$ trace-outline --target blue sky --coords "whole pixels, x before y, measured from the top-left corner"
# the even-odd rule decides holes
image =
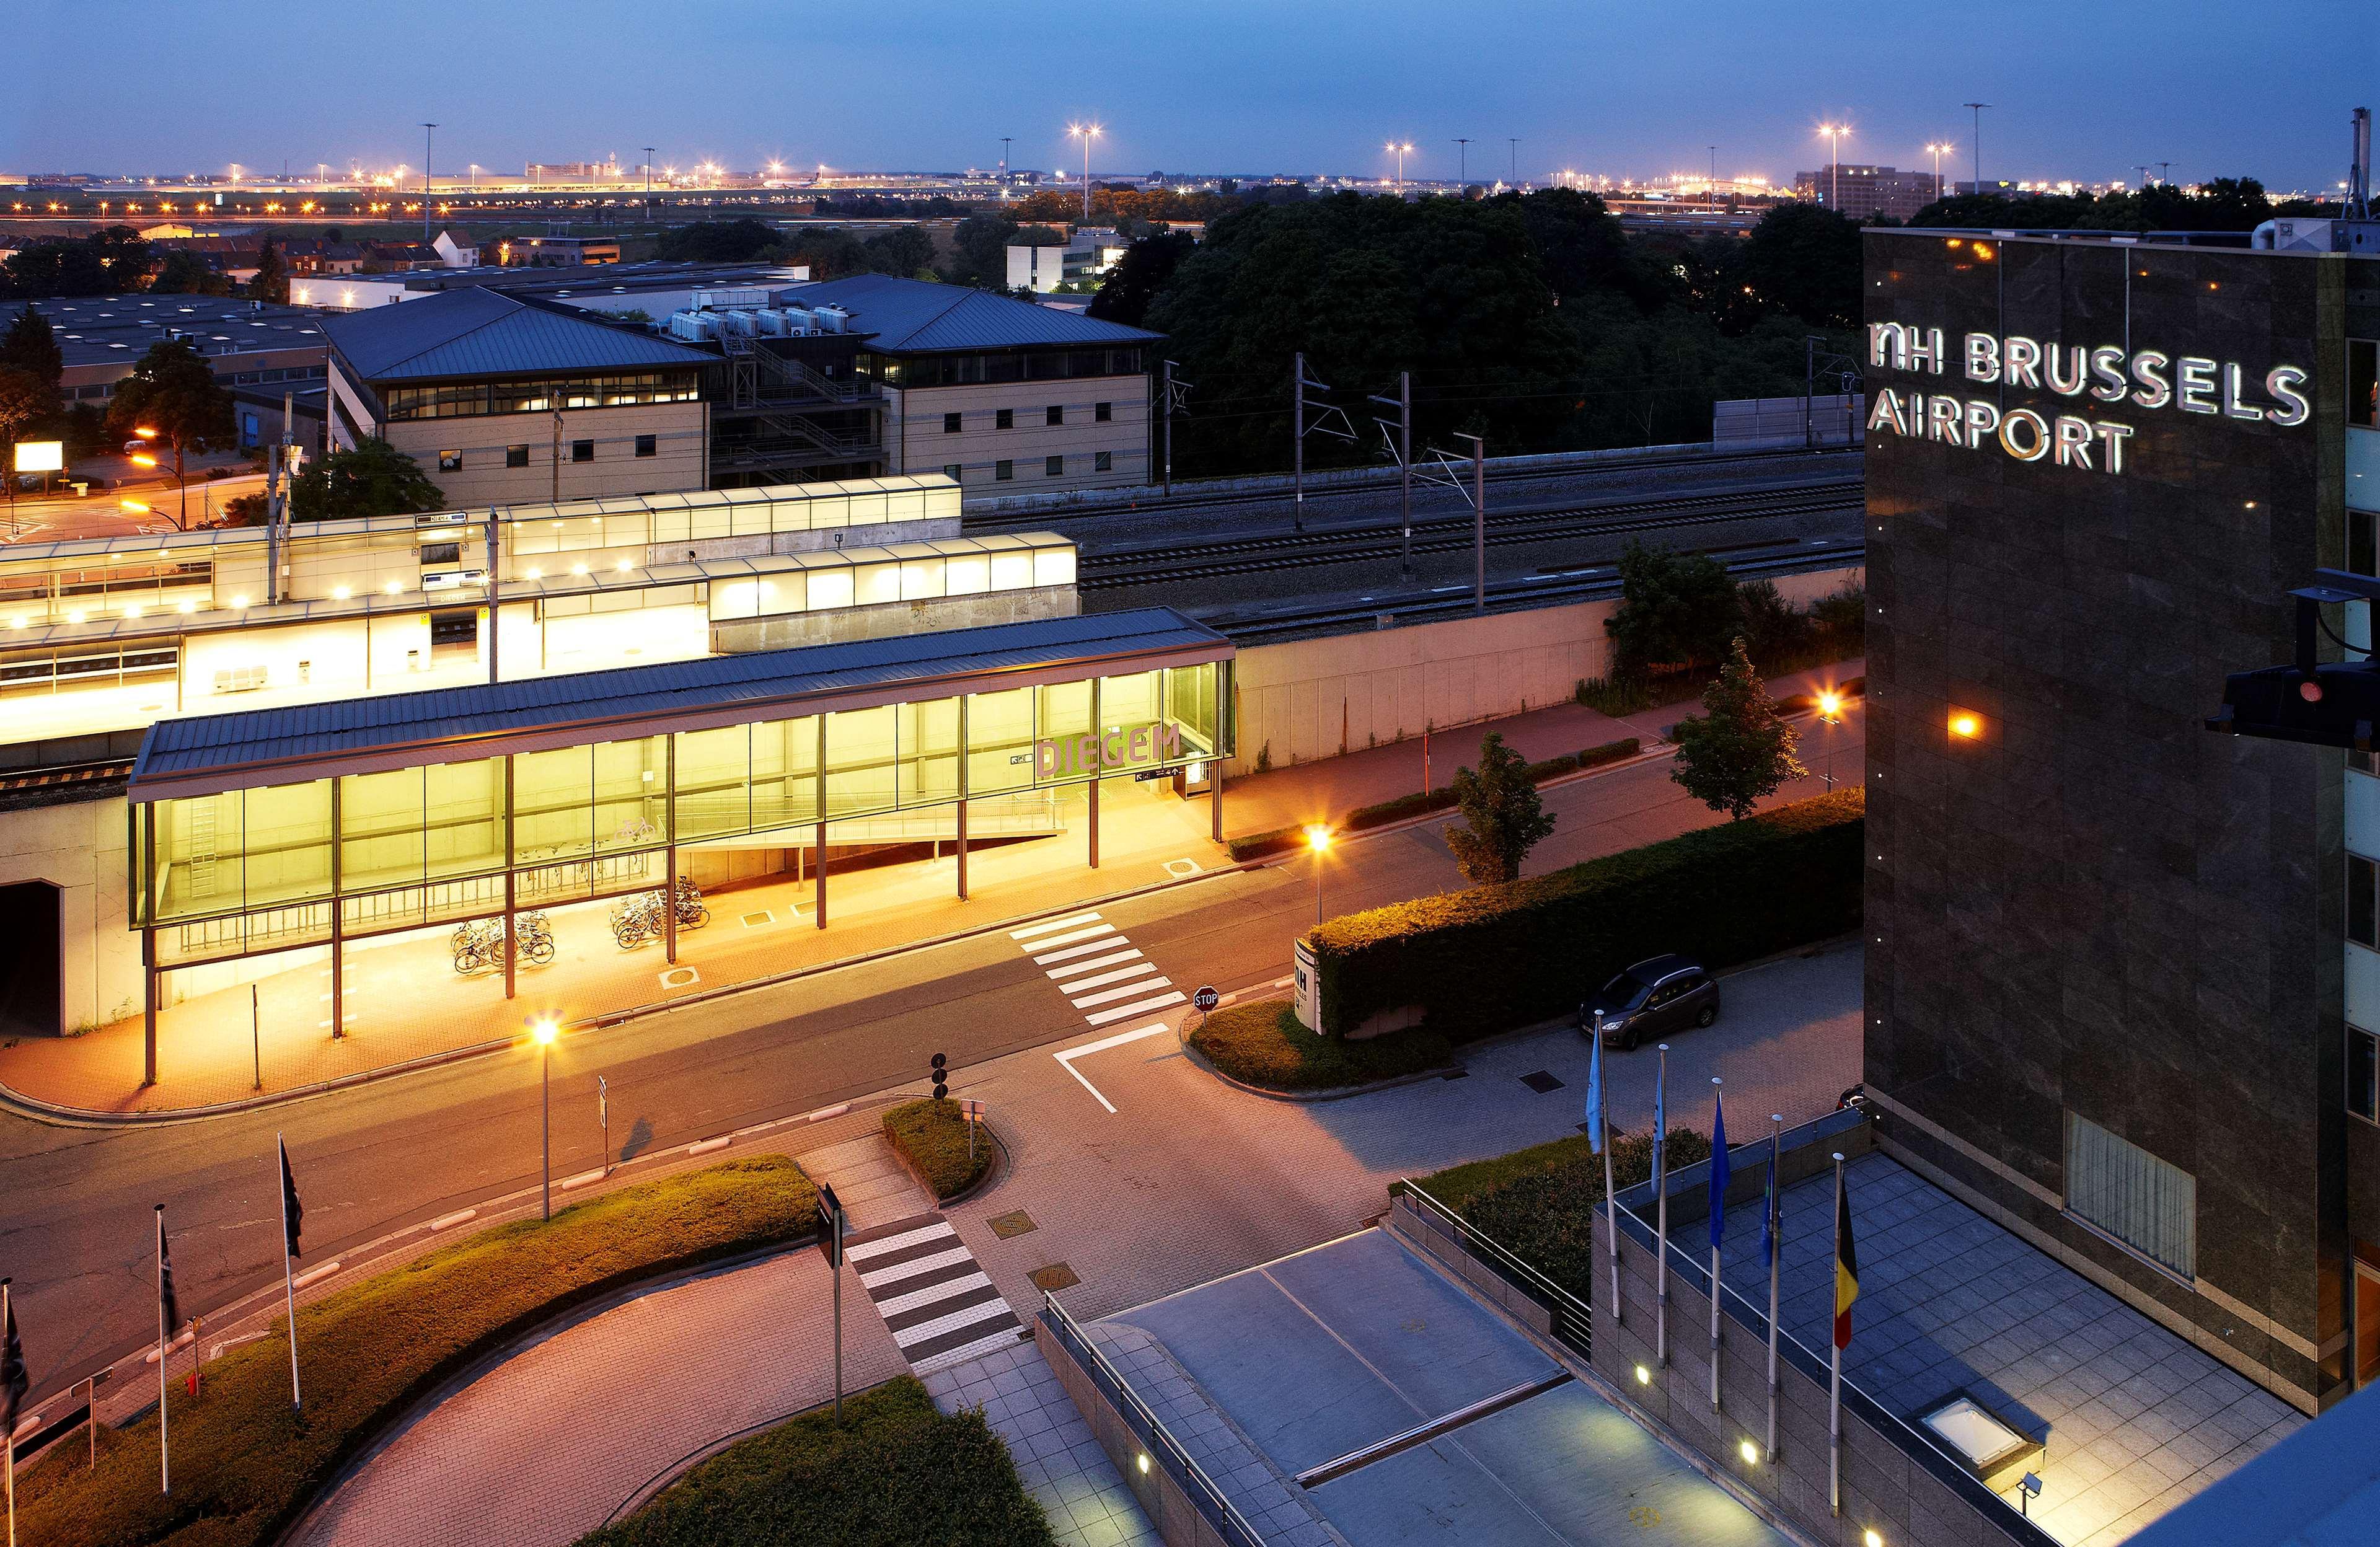
[[[1705,166],[1783,179],[1825,159],[1815,124],[1850,122],[1844,159],[1925,166],[1927,140],[1952,139],[1968,171],[1971,100],[1985,100],[1983,158],[1986,177],[2127,178],[2134,163],[2171,161],[2178,179],[2245,172],[2276,186],[2329,186],[2345,176],[2348,109],[2380,96],[2380,7],[2363,0],[1979,0],[1975,3],[1706,0],[1689,5],[1499,0],[1471,4],[1131,0],[1038,8],[929,0],[795,6],[743,0],[413,0],[367,6],[243,0],[7,0],[0,46],[12,57],[0,104],[0,170],[218,170],[226,165],[419,164],[421,119],[440,120],[439,166],[640,156],[651,143],[658,161],[929,170],[993,164],[1008,133],[1019,167],[1080,166],[1063,127],[1087,116],[1106,125],[1093,170],[1381,172],[1386,138],[1414,141],[1413,176],[1451,177],[1458,136],[1472,136],[1472,170],[1503,171],[1515,135],[1524,177],[1563,167],[1637,177]]]

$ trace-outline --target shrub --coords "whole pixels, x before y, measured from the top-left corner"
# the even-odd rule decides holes
[[[1428,897],[1344,916],[1310,931],[1324,1001],[1325,1030],[1341,1036],[1378,1012],[1422,1005],[1429,1027],[1459,1041],[1568,1012],[1619,968],[1665,951],[1682,951],[1716,968],[1842,932],[1857,925],[1861,911],[1864,789],[1852,787],[1787,804],[1753,818],[1590,860],[1548,875]]]
[[[1442,1036],[1420,1029],[1359,1041],[1317,1035],[1298,1022],[1291,1005],[1284,1001],[1268,1000],[1232,1005],[1213,1013],[1187,1040],[1222,1073],[1249,1085],[1275,1090],[1305,1091],[1364,1084],[1445,1066],[1452,1050]]]
[[[992,1165],[993,1147],[988,1133],[975,1133],[971,1161],[969,1127],[957,1100],[918,1100],[891,1108],[883,1115],[882,1127],[887,1139],[930,1186],[939,1200],[953,1198],[975,1184]]]
[[[559,1310],[640,1279],[815,1233],[816,1188],[786,1156],[755,1156],[625,1188],[565,1209],[550,1221],[528,1220],[482,1231],[299,1309],[300,1360],[306,1401],[302,1420],[290,1411],[285,1324],[205,1364],[200,1400],[171,1399],[173,1493],[158,1493],[155,1412],[123,1429],[102,1428],[95,1470],[78,1443],[56,1447],[18,1477],[18,1500],[29,1541],[63,1547],[164,1542],[220,1547],[274,1541],[317,1492],[404,1411],[455,1371]]]
[[[1025,1491],[1012,1458],[978,1407],[955,1415],[941,1413],[920,1382],[905,1374],[844,1401],[844,1426],[836,1428],[832,1413],[815,1411],[744,1440],[700,1463],[631,1517],[580,1538],[578,1547],[905,1547],[912,1544],[965,1542],[973,1547],[1054,1547],[1055,1539],[1040,1508]]]
[[[1416,792],[1354,810],[1332,824],[1341,832],[1361,831],[1452,808],[1458,802],[1451,785],[1427,792]],[[1638,738],[1629,737],[1530,765],[1528,772],[1533,781],[1541,781],[1580,769],[1599,766],[1636,755],[1640,749]],[[1303,825],[1281,828],[1227,840],[1226,847],[1235,863],[1296,848],[1305,843]]]

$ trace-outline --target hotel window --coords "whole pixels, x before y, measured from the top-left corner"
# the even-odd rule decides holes
[[[995,428],[1002,430],[1014,429],[1014,410],[1010,408],[1001,408],[996,410]]]
[[[2347,1029],[2346,1106],[2351,1115],[2380,1124],[2380,1037],[2350,1024]]]
[[[2380,950],[2380,935],[2375,935],[2375,926],[2380,924],[2380,909],[2375,909],[2375,866],[2374,860],[2350,853],[2347,857],[2347,910],[2346,934],[2350,941]]]
[[[437,466],[440,471],[449,471],[459,470],[462,466],[462,452],[458,450],[443,450],[438,453]]]
[[[2195,1177],[2070,1110],[2067,1115],[2066,1172],[2066,1208],[2073,1215],[2186,1279],[2194,1276],[2195,1224]]]
[[[578,439],[572,442],[570,460],[576,463],[590,462],[594,457],[594,441],[590,439]]]
[[[1063,476],[1063,456],[1053,455],[1045,457],[1045,475],[1052,477]]]
[[[962,481],[962,464],[945,464],[942,469],[944,474],[954,481]]]
[[[1094,405],[1094,417],[1096,422],[1111,422],[1112,418],[1112,404],[1109,402],[1099,402]]]
[[[1002,458],[995,463],[995,480],[1004,481],[1014,480],[1014,461]]]
[[[1108,472],[1112,470],[1112,453],[1102,451],[1095,454],[1095,470],[1100,472]]]
[[[642,434],[635,436],[634,456],[640,458],[653,457],[657,456],[657,434]]]
[[[963,416],[958,412],[947,412],[942,415],[942,428],[944,433],[958,433],[962,431]]]
[[[1046,424],[1050,426],[1062,426],[1064,421],[1064,410],[1062,406],[1052,405],[1045,409]]]
[[[528,466],[528,447],[525,445],[516,445],[505,447],[505,466],[509,469],[521,469]]]
[[[2367,575],[2380,574],[2380,567],[2374,562],[2380,560],[2380,553],[2375,553],[2375,526],[2380,526],[2380,518],[2370,512],[2350,508],[2346,511],[2347,522],[2347,545],[2345,567],[2357,574]]]
[[[2348,374],[2347,412],[2349,423],[2368,428],[2380,428],[2380,341],[2350,339],[2348,343]]]

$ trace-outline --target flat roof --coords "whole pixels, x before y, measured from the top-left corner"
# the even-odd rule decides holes
[[[1127,347],[1159,342],[1164,335],[1145,330],[1062,311],[993,292],[881,274],[864,274],[794,286],[780,293],[780,302],[812,308],[832,303],[850,311],[854,332],[874,335],[866,346],[872,351],[892,355],[997,349],[1024,347]]]
[[[325,348],[322,311],[225,297],[177,294],[46,298],[0,302],[0,328],[26,310],[40,311],[52,323],[66,368],[112,366],[128,372],[149,347],[174,330],[193,335],[192,347],[213,361],[225,357],[301,349],[320,351]]]
[[[623,668],[337,701],[159,721],[147,731],[128,791],[136,803],[218,792],[842,711],[1230,659],[1235,652],[1227,638],[1171,609],[1159,607]]]

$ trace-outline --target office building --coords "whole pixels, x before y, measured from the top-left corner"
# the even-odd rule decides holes
[[[65,361],[59,393],[67,403],[90,403],[103,409],[151,345],[176,337],[207,359],[218,380],[227,386],[281,387],[284,384],[320,385],[326,367],[322,317],[309,310],[228,298],[147,294],[0,302],[0,330],[27,308],[43,313],[51,323]]]
[[[1841,164],[1795,174],[1794,197],[1829,206],[1850,218],[1863,222],[1880,215],[1905,222],[1939,196],[1940,184],[1933,173],[1866,164]]]
[[[2291,658],[2290,591],[2327,566],[2373,574],[2380,454],[2374,404],[2380,262],[2334,250],[2250,250],[2168,242],[1879,229],[1867,232],[1868,746],[1865,1082],[1893,1154],[2309,1414],[2380,1378],[2380,776],[2338,752],[2208,733],[2228,674]],[[2370,627],[2364,604],[2330,609],[2329,627],[2361,649]]]

